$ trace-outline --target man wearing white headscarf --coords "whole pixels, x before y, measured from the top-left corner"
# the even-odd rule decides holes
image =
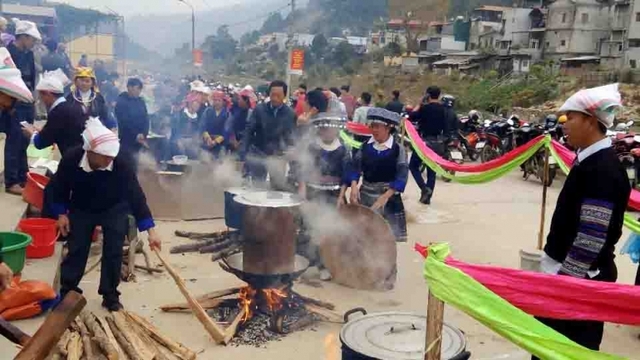
[[[621,106],[621,97],[616,84],[582,90],[570,97],[560,109],[568,118],[563,128],[571,145],[578,149],[577,159],[568,176],[558,200],[548,236],[541,264],[542,272],[596,281],[613,282],[617,281],[617,270],[614,260],[615,246],[621,236],[624,216],[631,190],[628,177],[611,146],[611,140],[606,137],[606,132],[613,124],[616,112]],[[538,319],[577,343],[592,350],[599,350],[603,335],[603,323],[594,321],[576,321],[552,319]]]
[[[155,230],[155,225],[143,191],[140,186],[129,154],[120,151],[120,145],[117,135],[107,128],[96,118],[90,118],[82,135],[84,146],[70,149],[62,159],[57,174],[51,181],[54,202],[52,208],[58,219],[58,228],[63,236],[69,236],[68,244],[69,252],[61,266],[61,296],[64,297],[70,290],[82,292],[78,287],[83,276],[91,244],[92,233],[97,225],[102,227],[104,235],[101,278],[98,293],[103,296],[103,306],[110,311],[122,310],[118,289],[122,260],[122,249],[128,226],[128,213],[132,213],[136,220],[139,231],[147,231],[151,249],[160,249],[161,241]]]
[[[5,185],[9,193],[21,196],[28,171],[28,163],[26,151],[29,144],[28,140],[23,136],[21,122],[33,124],[35,117],[35,109],[33,103],[17,101],[14,112],[10,115],[7,114],[5,120],[7,125],[5,149]],[[16,66],[20,70],[22,79],[30,91],[34,91],[36,80],[36,70],[33,49],[37,41],[42,40],[37,28],[33,22],[16,20],[16,40],[6,47],[9,52]]]

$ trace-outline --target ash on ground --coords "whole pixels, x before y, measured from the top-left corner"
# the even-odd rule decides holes
[[[246,322],[240,325],[236,334],[230,342],[230,345],[237,346],[253,346],[257,348],[265,348],[267,343],[280,340],[288,334],[282,334],[271,329],[271,316],[261,312],[257,312]],[[298,331],[308,330],[315,331],[314,325],[320,320],[316,315],[308,313],[304,308],[298,308],[294,309],[288,309],[284,327],[288,333]],[[210,310],[208,313],[215,321],[230,324],[240,311],[237,307],[221,307],[214,310]],[[289,331],[293,325],[295,328],[298,321],[307,325],[293,331]]]

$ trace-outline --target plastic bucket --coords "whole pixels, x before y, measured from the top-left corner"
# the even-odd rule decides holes
[[[521,269],[527,271],[541,272],[540,265],[543,253],[543,251],[539,250],[520,250],[521,264]]]
[[[52,256],[55,250],[55,246],[58,236],[56,221],[51,219],[33,218],[24,219],[19,222],[18,229],[22,232],[28,234],[32,237],[33,241],[27,248],[26,254],[27,258],[33,259],[46,258]]]
[[[2,254],[4,263],[16,274],[20,273],[23,270],[26,258],[26,249],[33,239],[27,234],[16,232],[0,232],[0,239],[2,243],[2,248],[0,251]]]
[[[27,181],[23,193],[23,200],[33,206],[41,210],[43,209],[44,195],[44,189],[48,184],[50,180],[48,177],[32,172],[27,173]]]

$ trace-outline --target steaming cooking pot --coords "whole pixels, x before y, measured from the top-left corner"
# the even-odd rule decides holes
[[[242,229],[242,225],[245,206],[238,202],[234,201],[234,197],[238,195],[242,195],[250,191],[249,189],[240,187],[236,187],[227,189],[224,194],[224,201],[225,223],[227,227],[240,230]]]
[[[405,312],[388,312],[368,314],[364,309],[358,308],[348,311],[344,316],[345,324],[340,333],[340,338],[342,345],[342,360],[420,360],[424,359],[427,317]],[[466,339],[461,331],[444,322],[441,340],[441,360],[468,360],[471,354],[466,351]],[[359,312],[365,315],[350,321],[350,316]]]

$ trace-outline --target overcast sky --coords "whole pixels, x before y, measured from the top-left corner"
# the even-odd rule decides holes
[[[151,14],[163,14],[181,12],[191,12],[190,8],[177,0],[54,0],[51,2],[61,2],[70,4],[75,6],[94,9],[103,11],[107,11],[107,7],[125,16]],[[236,3],[248,2],[252,0],[186,0],[188,3],[192,4],[197,11],[203,11],[210,10],[217,7],[226,6]]]

